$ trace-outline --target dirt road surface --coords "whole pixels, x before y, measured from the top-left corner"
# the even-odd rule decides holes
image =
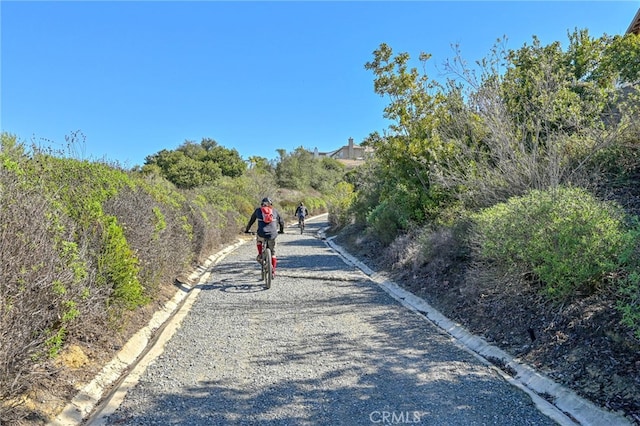
[[[243,243],[210,268],[204,279],[190,291],[187,302],[174,317],[170,335],[157,341],[154,348],[132,368],[128,377],[86,423],[93,425],[361,425],[404,424],[441,425],[535,425],[576,424],[557,410],[509,383],[501,372],[468,350],[422,315],[403,306],[365,274],[331,248],[317,233],[326,226],[325,220],[309,220],[303,236],[293,227],[278,237],[276,252],[279,261],[275,280],[268,291],[262,286],[254,241]]]

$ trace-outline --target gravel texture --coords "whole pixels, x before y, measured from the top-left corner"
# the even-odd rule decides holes
[[[160,356],[150,364],[107,423],[117,425],[263,425],[364,425],[387,424],[462,425],[550,425],[556,423],[536,409],[529,396],[506,382],[501,375],[455,343],[450,337],[421,316],[402,306],[314,235],[325,223],[309,221],[303,236],[294,227],[278,237],[278,271],[270,290],[262,287],[254,243],[244,244],[213,267],[207,283],[202,284],[196,300]]]

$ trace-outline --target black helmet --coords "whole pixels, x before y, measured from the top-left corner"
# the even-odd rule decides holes
[[[261,204],[264,205],[272,205],[272,202],[270,198],[266,197],[262,199]]]

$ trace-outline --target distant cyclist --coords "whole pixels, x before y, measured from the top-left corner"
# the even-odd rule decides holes
[[[273,206],[271,198],[265,197],[261,202],[261,206],[255,209],[245,229],[245,233],[249,233],[250,228],[257,219],[258,225],[256,242],[258,253],[256,260],[260,263],[263,248],[270,248],[272,255],[272,265],[274,273],[276,269],[277,261],[275,254],[276,238],[278,234],[284,233],[284,221],[278,212]]]
[[[298,219],[298,221],[300,226],[304,226],[304,222],[307,215],[308,217],[308,211],[306,207],[302,201],[296,209],[295,215]]]

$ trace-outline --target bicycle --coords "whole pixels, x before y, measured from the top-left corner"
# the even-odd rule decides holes
[[[273,267],[272,258],[273,257],[271,248],[268,246],[268,242],[266,240],[263,244],[264,247],[260,256],[261,272],[261,280],[265,282],[265,288],[270,289],[274,275]],[[255,235],[255,232],[248,232],[248,234]]]
[[[270,289],[272,281],[274,277],[272,266],[272,254],[271,249],[267,247],[263,249],[261,260],[261,278],[265,283],[266,289]]]
[[[300,229],[300,234],[303,234],[305,226],[305,220],[304,216],[298,216],[298,225]]]

